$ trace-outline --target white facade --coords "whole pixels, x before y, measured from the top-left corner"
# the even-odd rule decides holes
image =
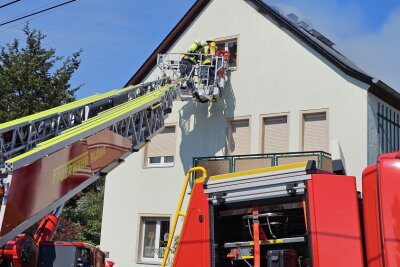
[[[376,163],[377,155],[400,150],[400,142],[399,138],[400,132],[399,128],[400,122],[400,111],[391,105],[374,95],[370,93],[368,95],[368,165]]]
[[[221,100],[212,104],[205,104],[190,102],[176,102],[166,123],[176,126],[176,153],[173,167],[146,168],[144,150],[129,157],[125,163],[108,175],[106,184],[101,242],[101,249],[110,252],[110,259],[114,260],[119,267],[143,266],[137,250],[140,245],[140,216],[171,216],[175,210],[179,194],[186,171],[192,166],[192,157],[220,155],[226,155],[228,118],[249,117],[251,138],[250,153],[261,153],[262,116],[277,113],[287,113],[289,126],[289,152],[301,152],[301,134],[302,116],[303,112],[323,110],[327,112],[329,140],[338,140],[343,153],[348,175],[357,176],[359,187],[361,174],[368,162],[368,149],[374,152],[374,147],[368,148],[368,138],[374,138],[370,133],[376,131],[377,123],[372,119],[373,115],[368,116],[368,111],[374,104],[368,105],[369,101],[377,101],[375,97],[367,92],[369,85],[347,75],[303,42],[288,30],[277,25],[274,21],[260,13],[245,0],[213,0],[204,10],[172,47],[170,52],[184,52],[193,41],[198,39],[235,37],[238,41],[238,67],[231,72]],[[160,73],[155,69],[145,80],[149,81],[155,79]]]

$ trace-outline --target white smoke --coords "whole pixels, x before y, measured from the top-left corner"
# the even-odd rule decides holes
[[[358,66],[375,78],[383,81],[396,90],[400,92],[400,5],[390,13],[382,27],[372,30],[362,23],[365,18],[361,7],[353,3],[347,5],[339,4],[337,0],[326,0],[322,1],[306,0],[265,0],[267,4],[276,6],[287,14],[294,13],[301,18],[336,44],[335,48],[351,60]]]

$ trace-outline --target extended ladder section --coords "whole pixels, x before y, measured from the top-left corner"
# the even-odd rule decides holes
[[[139,149],[155,135],[164,129],[164,121],[171,111],[173,102],[180,94],[180,81],[166,83],[166,78],[152,82],[129,87],[104,94],[97,95],[0,125],[1,156],[0,161],[2,171],[0,182],[5,191],[0,212],[0,246],[4,245],[10,240],[59,206],[98,178],[104,175],[119,164],[129,155]]]
[[[36,147],[22,154],[10,159],[5,162],[5,168],[8,173],[33,162],[66,146],[74,143],[82,139],[107,128],[115,132],[124,137],[131,138],[132,146],[133,149],[138,149],[159,130],[161,129],[164,124],[165,115],[171,110],[172,106],[167,105],[170,101],[164,102],[166,98],[176,99],[176,92],[171,92],[172,85],[167,85],[147,94],[99,113],[95,116],[75,126],[64,131],[55,137],[38,144]],[[156,103],[160,103],[155,107],[150,106]]]
[[[70,103],[28,116],[8,122],[0,124],[0,168],[3,168],[6,160],[21,154],[35,147],[39,143],[58,135],[65,130],[80,124],[87,119],[97,116],[101,112],[153,91],[165,84],[166,79],[162,79],[151,82],[128,87],[102,94],[98,94]]]

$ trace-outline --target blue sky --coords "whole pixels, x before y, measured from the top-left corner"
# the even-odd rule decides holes
[[[32,28],[40,29],[47,37],[45,42],[46,46],[56,48],[58,55],[69,55],[82,48],[82,64],[72,80],[73,85],[84,84],[83,88],[76,94],[80,98],[122,87],[142,64],[195,1],[191,0],[79,0],[69,5],[31,18],[30,23]],[[315,28],[336,43],[336,48],[373,76],[383,81],[400,91],[400,31],[400,2],[393,0],[374,1],[370,0],[266,0],[268,4],[276,5],[286,12],[293,12],[305,19]],[[67,0],[39,0],[33,1],[23,0],[13,5],[0,10],[0,23],[7,20],[40,7],[44,8],[61,3]],[[0,43],[3,45],[15,38],[23,38],[20,29],[24,26],[22,21],[0,27]]]

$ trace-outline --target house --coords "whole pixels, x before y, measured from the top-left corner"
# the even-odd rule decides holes
[[[127,83],[132,84],[156,79],[159,74],[156,65],[157,53],[184,52],[193,40],[213,37],[220,47],[230,50],[233,55],[229,77],[221,101],[211,104],[204,104],[193,102],[176,102],[163,132],[156,136],[145,148],[126,159],[125,163],[108,175],[106,183],[101,240],[101,246],[119,266],[143,266],[149,264],[159,264],[165,242],[186,171],[193,166],[194,158],[209,157],[220,160],[227,156],[289,152],[298,157],[304,151],[318,151],[339,155],[347,173],[358,177],[358,187],[363,169],[376,160],[378,154],[399,150],[399,135],[400,95],[383,82],[375,79],[333,48],[333,43],[314,29],[310,29],[293,14],[288,17],[259,0],[198,0]],[[339,190],[332,185],[332,190]]]

